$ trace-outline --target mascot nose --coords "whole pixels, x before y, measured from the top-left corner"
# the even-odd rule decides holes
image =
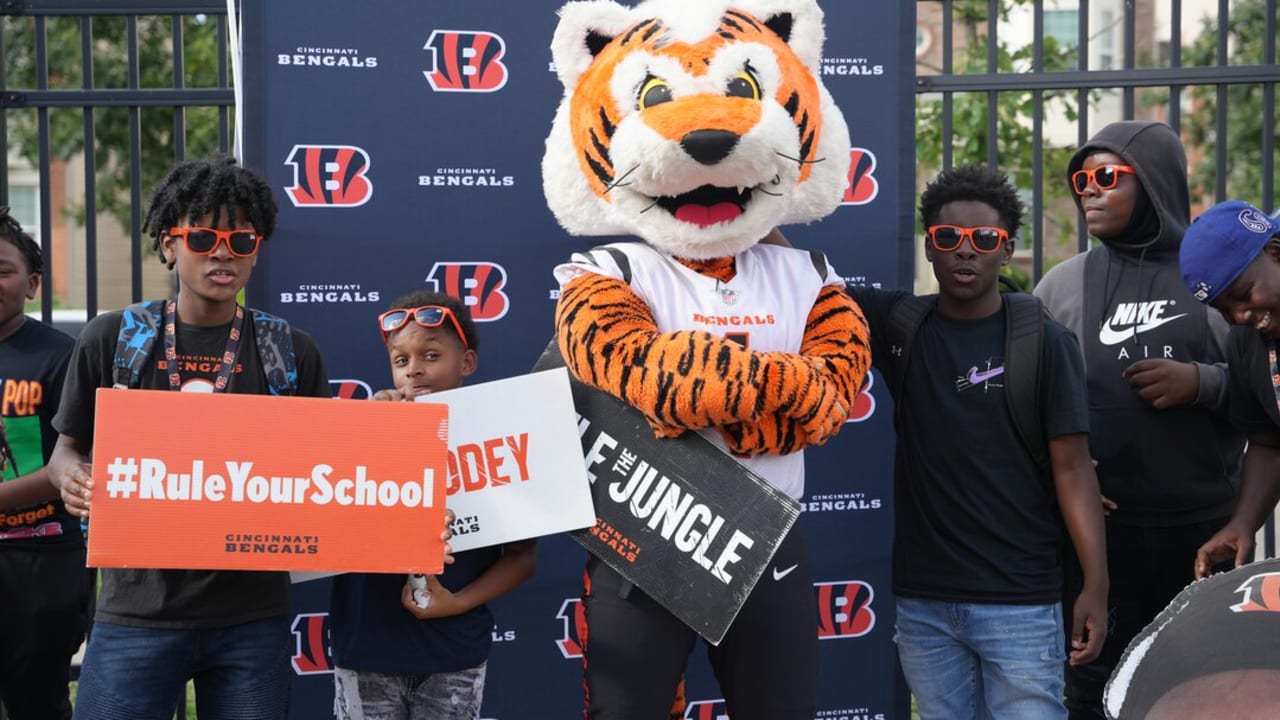
[[[681,140],[681,145],[687,154],[699,162],[706,165],[714,165],[724,159],[734,148],[739,139],[737,134],[722,130],[698,130],[687,133]]]

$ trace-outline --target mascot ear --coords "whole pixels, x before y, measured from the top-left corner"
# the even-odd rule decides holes
[[[793,20],[791,13],[784,13],[767,18],[764,22],[765,25],[782,39],[785,43],[790,43]]]
[[[824,39],[823,13],[814,0],[739,0],[733,6],[750,13],[761,20],[783,40],[816,75]]]
[[[553,38],[551,48],[557,74],[565,88],[575,86],[579,78],[590,66],[598,54],[633,22],[631,9],[607,0],[591,0],[583,2],[570,2],[559,10],[560,20]]]

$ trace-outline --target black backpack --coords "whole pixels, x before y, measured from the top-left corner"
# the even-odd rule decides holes
[[[1047,472],[1051,467],[1040,405],[1041,355],[1045,320],[1047,313],[1039,299],[1028,293],[1019,291],[1000,293],[1004,303],[1006,324],[1005,347],[1005,398],[1009,411],[1022,442],[1038,466]],[[887,377],[893,388],[895,399],[901,399],[904,388],[905,373],[913,341],[923,321],[937,307],[938,295],[906,295],[892,306],[889,317],[890,352],[902,359],[892,364],[897,370],[897,377]],[[902,403],[898,402],[896,407],[900,410]]]

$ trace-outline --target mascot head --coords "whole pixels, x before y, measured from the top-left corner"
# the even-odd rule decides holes
[[[847,183],[850,141],[843,117],[819,79],[818,65],[823,39],[822,13],[814,0],[647,0],[632,9],[606,0],[591,0],[564,5],[552,47],[557,73],[566,90],[547,141],[543,165],[544,193],[557,220],[572,233],[586,235],[635,234],[659,249],[684,258],[703,259],[732,255],[753,245],[776,225],[816,220],[835,210]]]

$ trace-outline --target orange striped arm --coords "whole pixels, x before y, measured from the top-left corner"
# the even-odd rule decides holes
[[[729,426],[780,414],[794,417],[802,425],[813,422],[822,398],[841,392],[842,385],[851,385],[856,393],[861,377],[835,378],[827,375],[848,375],[856,363],[841,359],[848,351],[833,351],[841,336],[837,329],[841,301],[833,301],[824,289],[815,308],[805,342],[816,352],[831,352],[827,367],[818,371],[810,359],[791,353],[751,351],[734,342],[702,331],[659,332],[652,315],[642,300],[621,280],[587,272],[564,285],[557,308],[557,338],[568,367],[578,379],[622,399],[640,410],[659,436],[675,436],[687,429]]]
[[[825,379],[811,386],[807,402],[810,412],[801,416],[773,414],[722,428],[722,433],[733,452],[747,456],[761,454],[786,454],[800,450],[809,445],[825,443],[826,437],[815,437],[809,427],[822,422],[820,414],[829,399],[823,396],[828,391],[841,401],[846,409],[851,409],[870,369],[871,359],[868,327],[862,312],[854,300],[836,286],[825,286],[808,316],[801,352],[804,357],[824,359],[825,370],[818,374]]]

